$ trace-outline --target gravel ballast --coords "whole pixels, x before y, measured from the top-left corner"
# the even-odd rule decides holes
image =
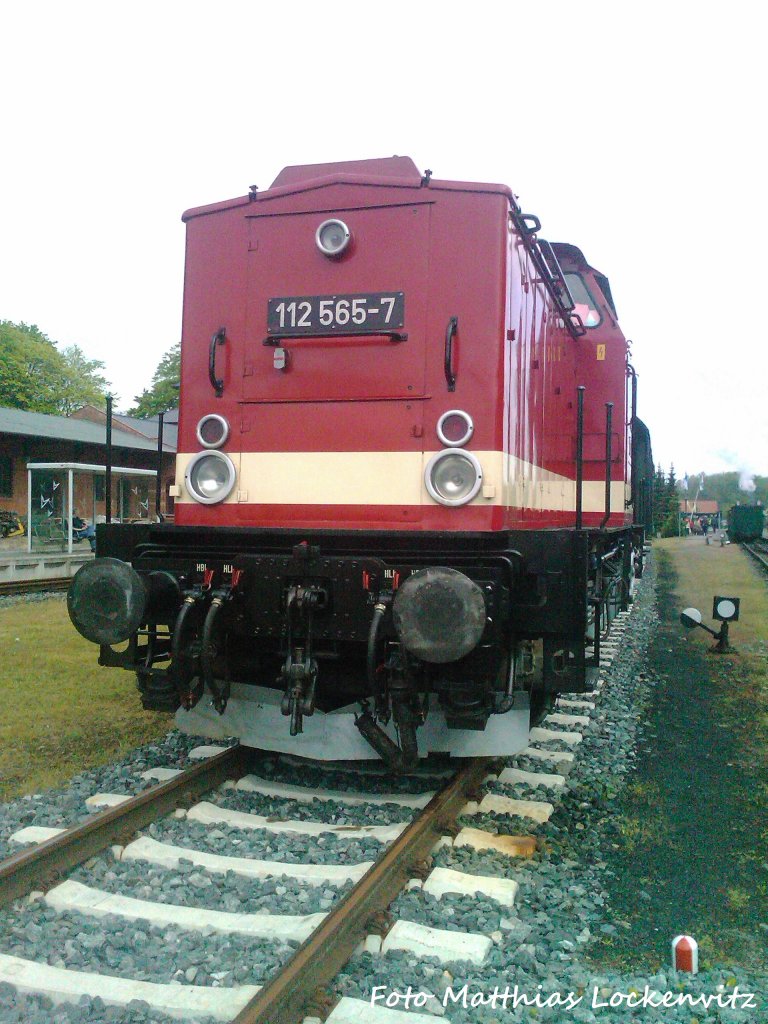
[[[535,835],[539,849],[531,860],[515,860],[487,851],[444,847],[436,853],[435,864],[471,873],[513,878],[521,885],[513,912],[486,898],[475,900],[448,895],[439,902],[416,890],[400,896],[393,908],[409,920],[449,929],[457,928],[493,934],[494,946],[481,968],[460,963],[442,964],[402,952],[381,959],[363,953],[350,962],[337,984],[341,994],[369,1000],[375,991],[380,1006],[389,995],[392,1008],[442,1016],[459,1024],[547,1021],[602,1022],[606,1024],[725,1024],[764,1024],[768,1019],[768,975],[730,967],[714,967],[695,976],[675,974],[670,965],[648,957],[646,971],[607,970],[589,954],[628,926],[613,916],[606,892],[611,852],[606,825],[636,763],[641,722],[657,681],[646,672],[646,652],[658,623],[652,564],[637,594],[618,658],[602,675],[607,679],[572,765],[564,767],[566,785],[559,789],[536,790],[536,797],[555,803],[555,812],[545,824],[498,814],[475,816],[464,823],[513,834]],[[557,771],[553,764],[522,756],[510,759],[514,766],[531,771]],[[531,800],[529,786],[493,783],[490,791]],[[412,993],[433,993],[425,1006],[407,999],[409,985]],[[549,749],[558,743],[535,744]]]
[[[92,813],[86,805],[86,799],[98,793],[136,794],[157,783],[141,778],[141,773],[151,768],[164,767],[183,769],[199,763],[188,758],[189,751],[206,742],[204,738],[187,736],[173,729],[162,740],[137,748],[121,761],[74,776],[67,787],[28,795],[2,805],[0,809],[0,857],[7,857],[18,849],[16,845],[8,842],[9,836],[20,829],[29,826],[64,828],[70,827],[84,820]]]
[[[520,799],[551,801],[556,809],[547,823],[495,813],[466,816],[461,824],[492,831],[536,836],[538,852],[526,861],[466,847],[443,847],[435,853],[434,864],[470,873],[515,879],[521,887],[513,911],[488,897],[449,895],[439,900],[415,888],[400,895],[391,907],[393,916],[451,931],[472,931],[492,936],[494,944],[482,966],[443,962],[402,952],[356,955],[336,981],[339,994],[385,1003],[465,1024],[499,1024],[542,1021],[611,1024],[764,1024],[768,1019],[768,977],[736,968],[715,967],[693,978],[674,975],[668,964],[649,959],[637,972],[608,970],[592,956],[627,925],[614,915],[607,896],[611,858],[609,821],[636,762],[641,722],[657,681],[646,671],[646,650],[658,622],[652,571],[646,573],[616,662],[603,673],[607,681],[577,748],[554,739],[540,746],[575,752],[575,763],[563,767],[564,787],[492,783],[488,791]],[[45,958],[50,962],[165,983],[231,985],[262,982],[291,953],[291,945],[211,934],[201,935],[114,918],[90,919],[75,913],[56,914],[42,903],[16,906],[0,916],[0,951]],[[74,871],[73,879],[111,892],[167,903],[233,912],[305,914],[328,910],[350,886],[306,886],[286,878],[258,880],[208,874],[183,861],[180,871],[116,860],[109,852]],[[226,855],[284,862],[355,863],[379,857],[383,845],[373,839],[347,839],[329,834],[300,838],[221,825],[213,828],[170,816],[145,831],[155,839]],[[155,766],[186,767],[188,750],[204,741],[172,733],[161,743],[142,748],[117,765],[78,776],[66,789],[12,802],[3,809],[0,844],[15,830],[31,823],[64,827],[86,816],[84,798],[98,792],[134,792],[147,786],[139,772]],[[395,805],[348,806],[332,801],[297,802],[226,788],[208,798],[223,807],[281,819],[325,821],[334,824],[390,824],[408,820],[413,812]],[[18,996],[0,984],[0,1022],[79,1024],[106,1021],[166,1024],[167,1018],[139,1004],[122,1009],[106,1007],[98,1000],[52,1009],[48,1000]],[[268,780],[358,792],[422,792],[440,781],[323,771],[271,755],[260,758],[253,772]],[[509,763],[532,772],[559,772],[558,764],[520,756]],[[711,1006],[674,1005],[684,996],[708,999]],[[426,1006],[405,1000],[411,994],[432,994]],[[744,1005],[744,994],[753,994],[758,1011]]]

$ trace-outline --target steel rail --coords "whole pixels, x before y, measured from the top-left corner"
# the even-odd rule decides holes
[[[433,797],[429,803],[346,896],[309,938],[301,945],[287,965],[243,1009],[231,1024],[300,1024],[317,991],[330,984],[371,929],[371,917],[385,910],[429,854],[439,838],[454,827],[454,823],[467,801],[479,788],[494,762],[493,758],[477,758],[470,761]]]
[[[766,557],[766,548],[759,541],[752,544],[743,541],[742,545],[745,550],[760,564],[765,571],[768,571],[768,557]],[[758,543],[760,549],[758,551]]]
[[[165,813],[174,810],[186,799],[193,799],[241,772],[244,767],[244,749],[236,744],[166,782],[153,786],[120,805],[96,813],[83,822],[36,846],[23,849],[0,862],[0,906],[24,895],[33,889],[48,886],[63,874],[102,850],[111,843],[123,839]]]
[[[0,596],[11,596],[34,592],[59,591],[68,589],[73,577],[56,577],[26,580],[9,580],[0,582]]]

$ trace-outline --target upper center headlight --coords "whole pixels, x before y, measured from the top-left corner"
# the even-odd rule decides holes
[[[472,453],[454,448],[449,448],[434,455],[427,465],[425,472],[425,485],[432,498],[445,506],[459,506],[468,503],[478,492],[482,483],[482,469],[478,460]]]
[[[321,223],[316,232],[316,243],[323,254],[330,257],[338,257],[345,251],[349,244],[351,237],[349,229],[345,223],[336,219],[330,219]]]
[[[192,458],[186,469],[185,478],[186,487],[195,500],[204,504],[213,504],[224,500],[230,493],[235,483],[236,477],[235,466],[227,455],[218,451],[205,451],[199,453]]]

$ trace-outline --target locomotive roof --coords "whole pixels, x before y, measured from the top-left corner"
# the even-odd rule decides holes
[[[268,190],[259,191],[253,185],[249,195],[217,203],[189,209],[181,216],[184,222],[195,217],[287,195],[327,187],[334,184],[362,184],[375,187],[401,187],[405,188],[424,187],[457,191],[491,192],[504,195],[514,202],[515,198],[510,188],[506,185],[431,179],[431,172],[420,173],[412,159],[407,157],[394,156],[383,158],[315,164],[288,166],[281,171]]]
[[[405,179],[413,178],[412,185],[420,184],[421,175],[413,160],[409,157],[394,156],[387,158],[379,158],[350,161],[288,166],[281,171],[271,185],[270,189],[303,183],[309,180],[340,174],[352,174],[364,177],[393,177]]]

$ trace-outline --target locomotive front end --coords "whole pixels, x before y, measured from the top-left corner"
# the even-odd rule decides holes
[[[150,708],[179,708],[179,724],[191,732],[240,736],[244,742],[319,756],[382,757],[398,769],[433,749],[462,754],[512,752],[525,744],[528,722],[527,695],[512,693],[508,618],[516,564],[497,537],[503,521],[503,362],[508,189],[431,182],[406,158],[285,170],[267,192],[188,213],[181,391],[174,525],[106,530],[97,572],[82,575],[70,598],[70,613],[79,631],[102,645],[101,662],[135,667],[144,704]]]
[[[524,215],[505,186],[435,180],[404,157],[389,159],[286,168],[268,190],[188,212],[174,523],[100,526],[96,562],[78,573],[69,596],[70,615],[81,633],[101,646],[100,662],[135,670],[144,707],[176,711],[181,729],[213,737],[238,736],[244,744],[325,759],[381,757],[397,771],[433,750],[461,756],[514,754],[526,746],[531,712],[541,713],[556,692],[585,692],[599,667],[601,637],[628,600],[633,557],[642,557],[642,531],[633,526],[627,420],[635,423],[636,376],[629,418],[627,348],[606,283],[574,246],[541,242],[537,217]]]

